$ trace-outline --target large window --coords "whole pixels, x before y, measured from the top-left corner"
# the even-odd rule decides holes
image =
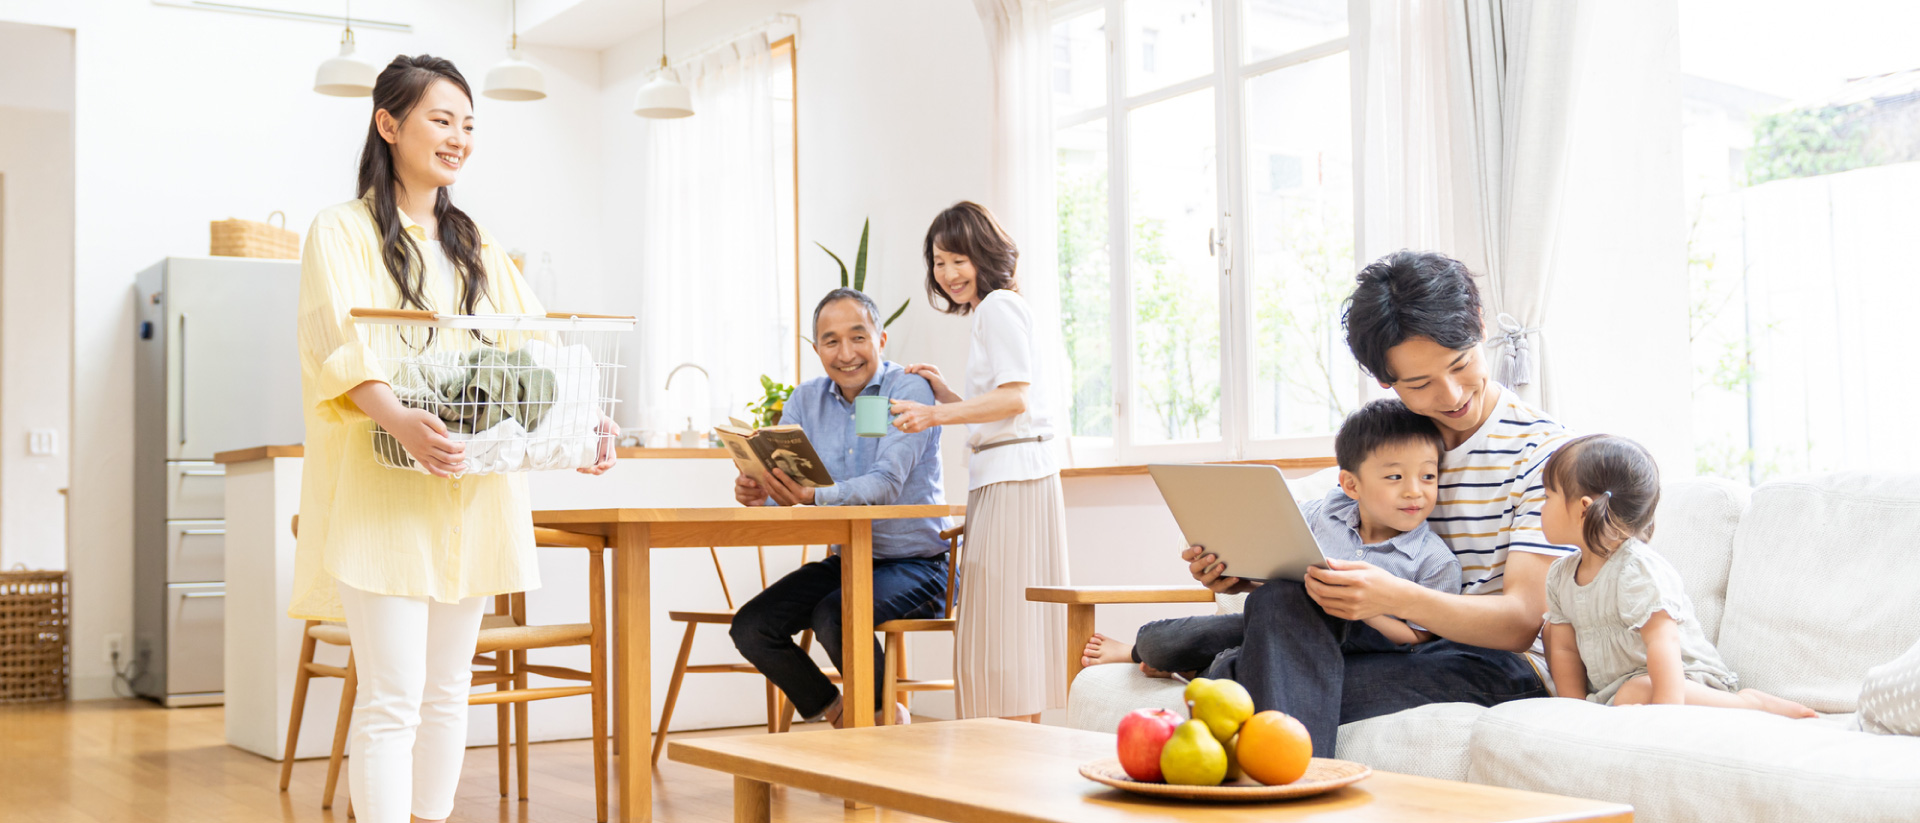
[[[1082,460],[1212,459],[1328,453],[1328,437],[1359,396],[1358,376],[1339,329],[1339,307],[1354,273],[1352,151],[1346,0],[1084,0],[1056,5],[1052,73],[1063,319],[1072,380],[1068,425]]]
[[[1846,470],[1912,471],[1920,446],[1909,430],[1920,392],[1908,372],[1913,306],[1920,301],[1920,267],[1911,249],[1920,203],[1920,64],[1909,35],[1920,22],[1920,6],[1845,0],[1817,8],[1744,4],[1733,0],[1683,0],[1680,5],[1683,170],[1688,208],[1695,469],[1750,484],[1798,474]]]

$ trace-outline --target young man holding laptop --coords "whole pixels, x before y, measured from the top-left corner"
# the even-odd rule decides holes
[[[1249,690],[1258,710],[1280,710],[1301,720],[1312,735],[1315,756],[1333,757],[1338,725],[1436,702],[1469,702],[1485,705],[1550,694],[1537,643],[1545,611],[1545,574],[1553,560],[1573,550],[1546,542],[1538,516],[1544,496],[1538,471],[1550,453],[1570,436],[1562,426],[1490,379],[1484,354],[1482,305],[1472,276],[1460,262],[1435,253],[1398,251],[1361,270],[1345,318],[1349,346],[1360,366],[1413,410],[1438,424],[1445,444],[1431,526],[1462,564],[1462,587],[1458,595],[1433,591],[1368,562],[1330,558],[1325,569],[1308,570],[1304,583],[1280,580],[1254,588],[1203,546],[1191,546],[1181,554],[1194,578],[1219,593],[1251,591],[1245,610],[1245,642],[1238,653],[1207,674],[1235,679]],[[1389,614],[1423,627],[1439,638],[1397,654],[1345,651],[1325,617],[1354,621]]]

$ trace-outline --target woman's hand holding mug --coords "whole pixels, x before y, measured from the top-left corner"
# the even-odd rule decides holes
[[[901,432],[911,434],[926,430],[938,424],[935,418],[935,407],[904,399],[892,399],[889,411],[893,414],[892,425]]]

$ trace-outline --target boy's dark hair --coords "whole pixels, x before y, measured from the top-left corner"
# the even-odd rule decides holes
[[[817,304],[813,314],[813,323],[816,337],[818,337],[818,319],[825,308],[835,302],[842,300],[853,300],[859,302],[867,315],[872,326],[871,332],[877,333],[884,331],[878,319],[878,308],[870,296],[856,289],[841,287],[828,292]]]
[[[975,289],[982,301],[995,290],[1006,289],[1018,292],[1016,273],[1019,254],[1016,244],[994,216],[985,207],[970,201],[959,201],[937,215],[924,238],[923,253],[927,269],[926,288],[931,303],[942,313],[966,315],[972,311],[973,306],[955,302],[934,276],[935,248],[968,258],[976,273]]]
[[[1436,459],[1446,451],[1444,439],[1436,424],[1428,417],[1412,412],[1399,399],[1385,398],[1370,402],[1348,416],[1342,424],[1335,438],[1336,459],[1340,469],[1356,473],[1366,458],[1382,447],[1408,441],[1425,442],[1436,449]]]
[[[1640,443],[1617,435],[1597,434],[1578,437],[1563,444],[1548,459],[1541,471],[1544,487],[1564,496],[1593,498],[1585,513],[1582,537],[1588,548],[1602,558],[1610,556],[1620,543],[1630,537],[1650,541],[1654,530],[1654,514],[1660,498],[1660,481],[1656,461]]]
[[[1482,342],[1484,332],[1481,302],[1473,276],[1461,262],[1437,253],[1400,250],[1374,261],[1359,272],[1356,287],[1346,302],[1343,317],[1349,348],[1359,366],[1374,378],[1390,384],[1397,381],[1387,363],[1387,351],[1411,338],[1423,337],[1449,349],[1462,352]]]

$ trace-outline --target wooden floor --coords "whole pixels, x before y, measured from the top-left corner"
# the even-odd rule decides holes
[[[163,709],[144,701],[96,701],[79,703],[0,707],[0,820],[39,823],[203,823],[277,821],[308,823],[345,820],[345,776],[333,811],[319,809],[327,762],[314,759],[297,763],[289,792],[277,791],[279,763],[225,745],[222,708]],[[591,823],[594,819],[592,760],[588,743],[572,741],[531,745],[531,799],[525,803],[498,797],[494,749],[469,749],[455,810],[450,821],[461,823],[536,821],[540,823]],[[663,823],[726,823],[732,820],[731,776],[673,762],[663,757],[655,774],[654,820]],[[795,823],[915,823],[926,819],[882,809],[847,810],[840,799],[778,787],[773,792],[773,820]],[[757,733],[763,728],[675,733],[674,739]]]

